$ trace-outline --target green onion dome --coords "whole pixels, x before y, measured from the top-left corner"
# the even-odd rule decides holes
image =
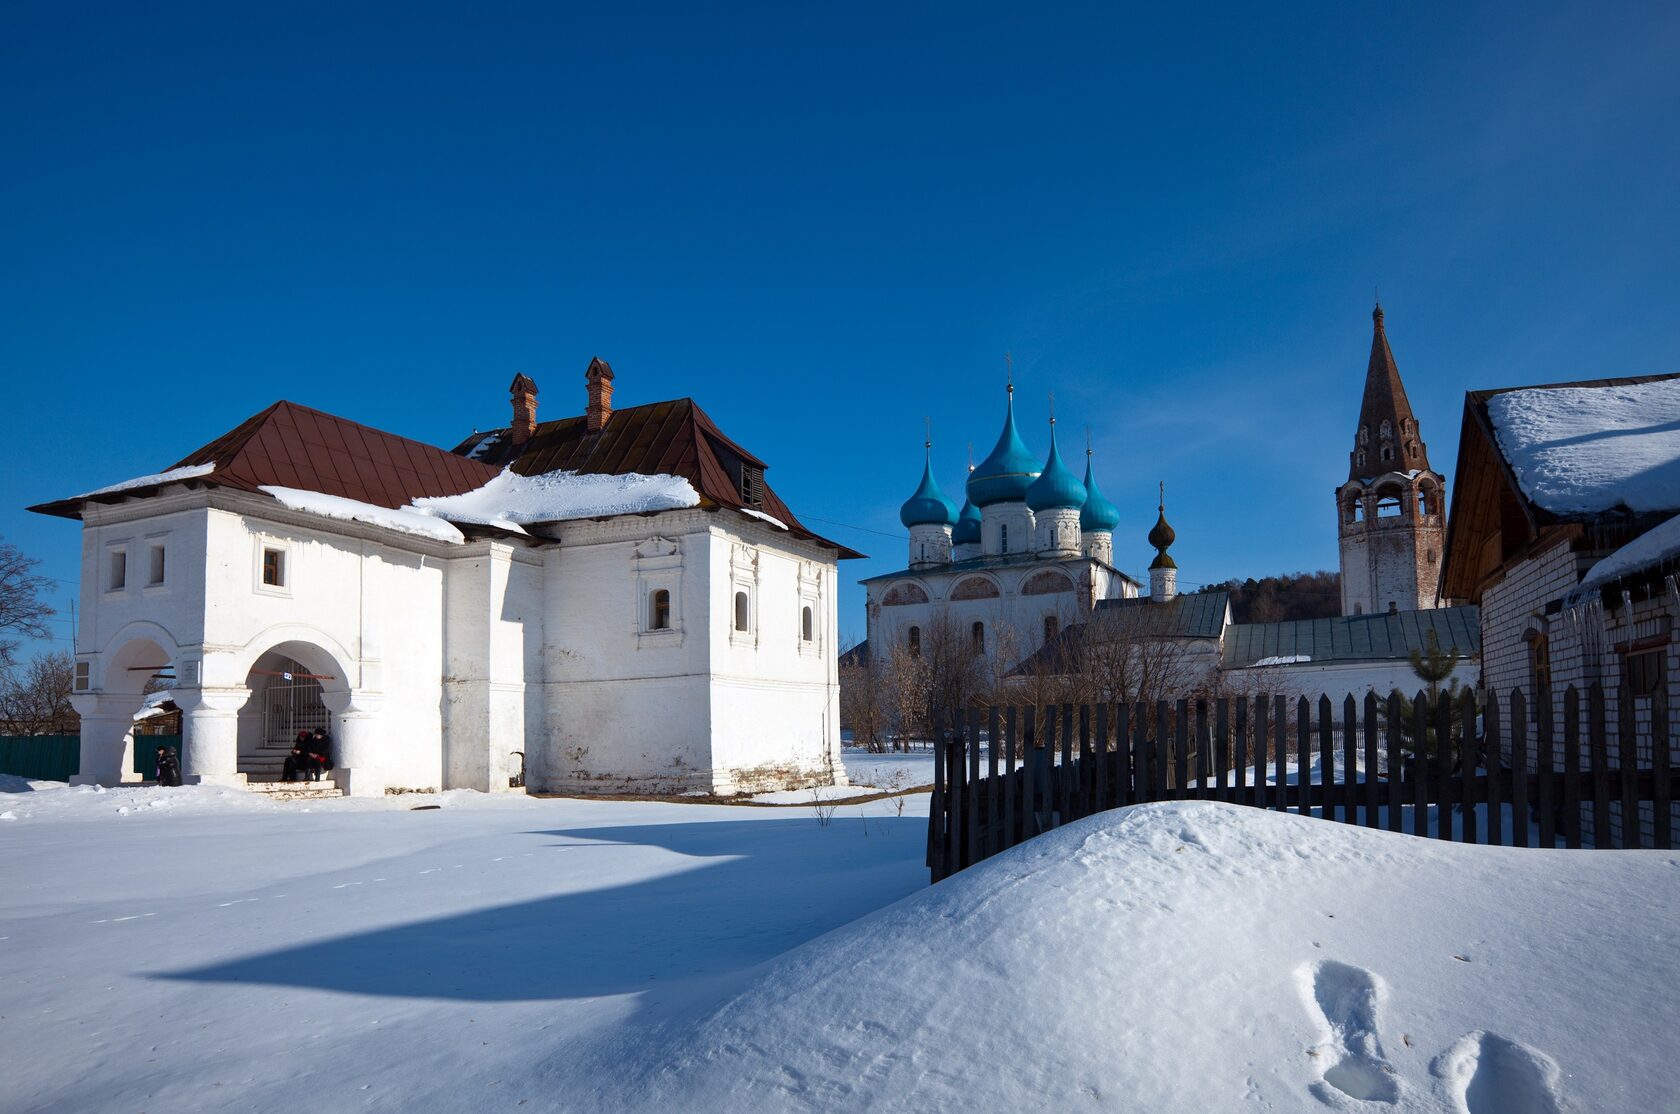
[[[901,507],[900,518],[903,525],[907,528],[923,525],[935,525],[952,526],[957,522],[957,509],[952,501],[944,495],[931,473],[931,456],[929,455],[921,482],[917,490]]]
[[[1056,509],[1082,509],[1088,493],[1085,485],[1065,464],[1060,456],[1056,441],[1054,424],[1052,420],[1050,451],[1041,473],[1030,485],[1026,494],[1027,506],[1036,513]]]
[[[1121,520],[1118,508],[1104,497],[1099,488],[1092,469],[1089,451],[1087,457],[1087,469],[1084,481],[1086,499],[1081,513],[1080,524],[1082,532],[1112,532]]]
[[[1029,487],[1039,476],[1041,471],[1035,459],[1028,451],[1017,433],[1013,412],[1013,389],[1011,385],[1005,425],[994,449],[970,475],[967,482],[967,497],[974,505],[983,508],[996,503],[1024,501]]]
[[[980,544],[982,540],[982,517],[978,508],[970,501],[965,501],[957,520],[952,539],[953,545],[972,544]]]

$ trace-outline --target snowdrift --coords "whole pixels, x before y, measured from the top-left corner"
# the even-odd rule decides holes
[[[594,1080],[584,1108],[700,1110],[1116,1110],[1201,1113],[1242,1109],[1444,1111],[1478,1113],[1675,1110],[1674,1033],[1680,1030],[1680,858],[1669,852],[1548,851],[1462,846],[1209,802],[1142,806],[1084,820],[982,864],[765,964],[741,993],[696,1017],[677,1012],[601,1045],[581,1065],[573,1048],[539,1070],[556,1089]]]

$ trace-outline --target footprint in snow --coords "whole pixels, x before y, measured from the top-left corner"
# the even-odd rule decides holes
[[[1432,1070],[1444,1083],[1456,1114],[1561,1114],[1560,1067],[1546,1055],[1526,1045],[1493,1033],[1478,1030],[1462,1037],[1433,1063]]]
[[[1331,1106],[1344,1106],[1341,1096],[1368,1102],[1397,1103],[1400,1096],[1400,1085],[1385,1057],[1377,1033],[1377,1012],[1386,990],[1379,977],[1364,969],[1328,959],[1299,969],[1298,980],[1306,1008],[1320,1023],[1320,1043],[1311,1050],[1321,1068],[1321,1080],[1311,1086],[1314,1095]]]

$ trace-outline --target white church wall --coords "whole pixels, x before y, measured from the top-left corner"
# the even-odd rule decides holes
[[[507,790],[520,761],[514,752],[528,755],[531,741],[540,738],[542,685],[525,681],[541,668],[543,574],[541,556],[521,545],[480,540],[446,564],[446,640],[444,721],[446,785],[492,791]]]
[[[1256,694],[1283,695],[1292,703],[1303,695],[1315,703],[1321,695],[1329,695],[1339,718],[1342,700],[1350,694],[1360,703],[1368,693],[1374,693],[1383,701],[1392,690],[1398,689],[1409,696],[1425,687],[1410,667],[1409,660],[1364,662],[1306,663],[1226,670],[1223,677],[1226,687],[1232,691]],[[1450,678],[1472,689],[1479,683],[1480,663],[1465,658],[1454,670]]]
[[[723,621],[712,628],[713,674],[710,705],[714,791],[723,793],[755,791],[804,783],[825,784],[844,779],[839,753],[838,708],[836,568],[818,549],[790,538],[778,529],[719,518],[712,535],[713,607]],[[748,631],[736,630],[735,593],[749,592]],[[804,609],[811,609],[811,639],[804,639]]]
[[[531,761],[533,786],[577,790],[632,788],[675,792],[709,788],[707,637],[711,609],[707,591],[709,549],[706,511],[676,511],[653,516],[568,524],[560,533],[561,545],[544,550],[544,666],[546,698],[540,761]],[[671,592],[668,628],[652,629],[648,595],[657,589]]]
[[[326,671],[324,690],[351,688],[374,696],[376,713],[372,732],[385,782],[392,786],[431,787],[443,786],[440,665],[443,661],[443,558],[404,549],[372,534],[306,526],[273,514],[214,508],[208,512],[205,647],[229,647],[229,651],[205,653],[203,680],[206,686],[244,686],[256,654],[283,646],[307,668]],[[285,553],[284,584],[273,586],[262,583],[263,550],[269,547]],[[303,647],[313,647],[331,657],[313,656]],[[344,730],[335,717],[335,734]]]

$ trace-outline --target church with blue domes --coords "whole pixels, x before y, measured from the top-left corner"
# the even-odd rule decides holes
[[[1137,598],[1140,584],[1114,567],[1113,532],[1119,521],[1118,509],[1100,492],[1088,450],[1083,479],[1064,461],[1051,418],[1049,451],[1042,460],[1025,446],[1016,425],[1011,384],[1003,427],[994,449],[969,474],[960,510],[934,479],[929,442],[921,483],[900,509],[900,520],[910,533],[907,568],[863,581],[868,595],[868,640],[873,652],[889,653],[893,646],[917,652],[937,624],[952,628],[1001,668],[1008,669],[1068,627],[1084,621],[1102,601]]]

